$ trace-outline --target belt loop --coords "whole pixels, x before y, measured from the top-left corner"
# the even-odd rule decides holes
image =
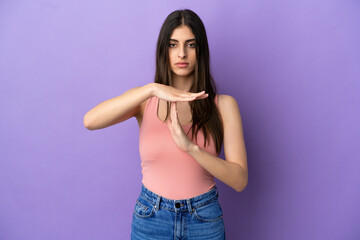
[[[160,203],[161,197],[160,194],[157,198],[155,207],[158,211],[160,208]]]
[[[192,208],[191,203],[189,199],[186,199],[187,203],[187,205],[189,213],[192,213]]]

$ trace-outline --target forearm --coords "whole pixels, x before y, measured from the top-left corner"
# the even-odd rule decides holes
[[[226,161],[211,154],[202,149],[198,146],[194,145],[191,149],[186,152],[191,155],[199,164],[211,174],[218,179],[226,184],[231,187],[238,192],[240,192],[244,190],[247,184],[248,178],[247,173],[242,166],[236,163]]]
[[[84,119],[84,124],[87,129],[93,130],[107,127],[111,125],[116,121],[120,122],[124,121],[134,115],[134,113],[142,102],[149,98],[153,95],[153,91],[154,83],[150,83],[140,87],[136,87],[128,90],[121,95],[107,100],[99,104],[85,114]]]

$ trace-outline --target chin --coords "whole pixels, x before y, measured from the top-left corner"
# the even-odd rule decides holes
[[[194,73],[194,71],[174,71],[173,74],[177,76],[184,77],[188,76]]]

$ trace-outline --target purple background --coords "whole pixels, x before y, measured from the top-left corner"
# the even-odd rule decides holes
[[[0,203],[0,240],[94,240],[129,239],[133,209],[140,190],[142,177],[138,147],[138,126],[135,118],[102,130],[89,131],[83,125],[83,115],[100,102],[119,95],[130,89],[153,81],[156,42],[161,25],[169,13],[180,8],[191,8],[202,18],[208,34],[213,74],[219,88],[219,93],[232,95],[237,99],[242,116],[248,158],[249,182],[246,189],[239,193],[217,180],[228,239],[267,240],[301,240],[305,239],[350,240],[360,239],[360,165],[359,161],[360,123],[360,2],[353,0],[314,0],[292,1],[279,0],[209,1],[109,1],[1,0],[0,5],[0,70],[1,88]]]

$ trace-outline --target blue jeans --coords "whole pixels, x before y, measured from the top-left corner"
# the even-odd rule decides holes
[[[131,230],[131,240],[184,240],[188,239],[193,240],[225,240],[225,229],[223,217],[223,212],[218,201],[218,190],[216,185],[207,192],[189,199],[174,200],[168,199],[156,194],[148,189],[142,183],[141,191],[134,208]]]

